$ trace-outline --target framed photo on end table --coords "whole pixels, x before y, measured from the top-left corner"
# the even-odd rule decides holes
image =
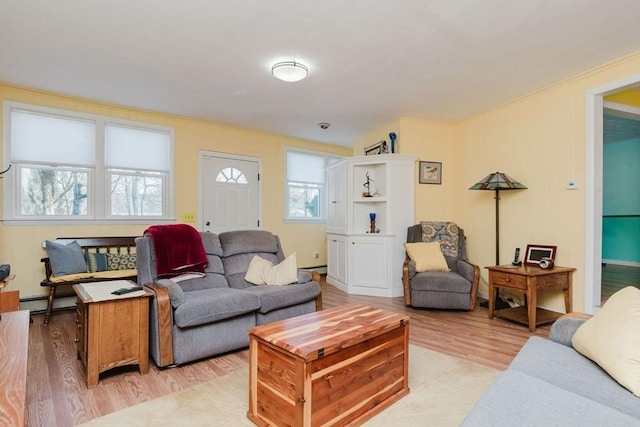
[[[555,257],[557,248],[556,246],[541,245],[533,244],[528,244],[527,246],[524,263],[525,265],[536,266],[540,266],[540,261],[544,258],[549,258],[555,261]]]

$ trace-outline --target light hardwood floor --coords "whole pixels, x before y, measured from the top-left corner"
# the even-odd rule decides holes
[[[612,295],[619,290],[627,286],[633,286],[640,289],[640,267],[627,266],[611,264],[607,264],[602,266],[602,282],[601,295],[602,305]]]
[[[136,367],[123,367],[101,374],[98,386],[93,389],[86,389],[86,380],[76,356],[74,311],[54,313],[48,326],[43,326],[43,315],[33,316],[34,321],[30,326],[27,390],[27,426],[73,426],[121,409],[193,386],[248,366],[248,350],[242,350],[175,368],[159,369],[151,362],[149,375],[140,376]],[[527,327],[496,318],[489,320],[487,309],[479,306],[473,311],[419,310],[406,307],[401,297],[391,299],[348,295],[323,282],[323,298],[325,308],[350,303],[360,303],[410,315],[410,343],[498,369],[505,369],[526,340],[533,335],[548,337],[549,326],[538,328],[535,333],[529,332]]]

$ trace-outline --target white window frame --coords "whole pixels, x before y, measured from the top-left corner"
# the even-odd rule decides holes
[[[326,168],[328,165],[344,157],[342,156],[324,152],[293,147],[286,147],[284,155],[284,216],[285,222],[298,223],[326,223],[327,219],[327,191]],[[325,180],[319,191],[320,195],[319,199],[320,215],[318,218],[313,218],[305,217],[303,218],[290,216],[289,205],[288,156],[288,152],[295,152],[324,158],[324,169]]]
[[[141,224],[169,222],[174,221],[174,158],[175,132],[173,128],[146,123],[130,121],[117,118],[26,104],[10,101],[3,101],[3,170],[11,166],[10,170],[2,176],[3,196],[3,220],[5,225],[51,225],[100,224]],[[93,168],[89,168],[87,191],[87,215],[79,216],[43,216],[21,215],[20,210],[20,180],[17,175],[21,167],[43,167],[58,166],[62,168],[79,170],[88,169],[68,165],[49,165],[25,163],[11,165],[11,116],[13,110],[21,110],[38,114],[48,114],[82,120],[90,120],[95,122],[95,163]],[[124,215],[111,215],[110,184],[110,177],[113,171],[106,168],[105,161],[105,127],[107,123],[151,131],[169,133],[169,168],[165,176],[163,194],[163,215],[152,216]],[[139,170],[144,174],[151,171]]]

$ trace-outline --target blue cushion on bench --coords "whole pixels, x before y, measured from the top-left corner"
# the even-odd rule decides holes
[[[95,272],[106,271],[108,270],[106,254],[104,253],[93,253],[91,252],[86,254],[85,259],[86,257],[86,263],[88,267],[88,272]]]
[[[48,257],[49,257],[52,270],[54,276],[59,276],[77,273],[87,272],[87,266],[81,246],[75,241],[72,242],[66,245],[53,242],[47,240],[45,244]]]

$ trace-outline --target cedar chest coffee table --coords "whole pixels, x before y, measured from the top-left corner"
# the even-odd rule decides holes
[[[362,305],[350,304],[263,325],[250,329],[249,380],[250,389],[248,419],[260,426],[285,426],[358,425],[384,409],[408,393],[408,353],[409,317]]]

